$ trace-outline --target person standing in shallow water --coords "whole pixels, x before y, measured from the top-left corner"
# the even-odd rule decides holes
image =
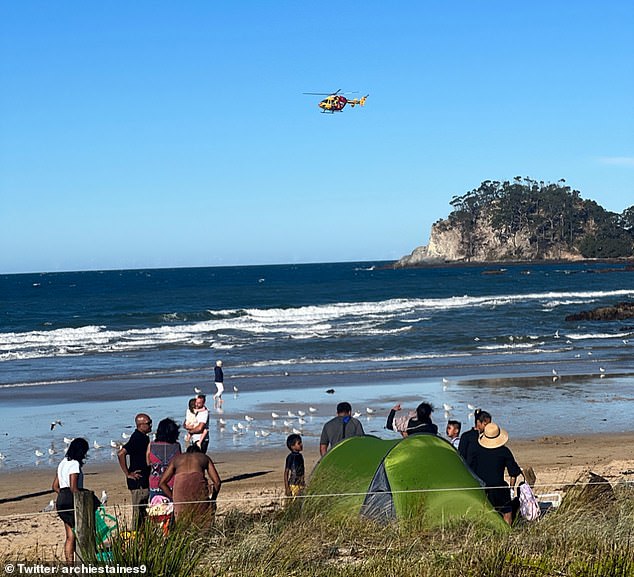
[[[222,395],[224,391],[224,377],[221,360],[217,360],[214,369],[214,380],[216,388],[216,393],[213,395],[214,405],[215,408],[219,408],[223,405]]]

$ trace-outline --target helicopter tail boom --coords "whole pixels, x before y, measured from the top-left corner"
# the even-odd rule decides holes
[[[359,99],[348,100],[348,104],[352,107],[357,106],[355,105],[364,106],[369,94],[364,96]]]

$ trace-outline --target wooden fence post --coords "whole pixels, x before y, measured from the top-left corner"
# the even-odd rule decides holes
[[[95,510],[94,506],[95,496],[93,491],[87,490],[82,490],[74,494],[75,520],[76,555],[80,562],[84,564],[91,564],[95,562],[96,556],[95,527]]]

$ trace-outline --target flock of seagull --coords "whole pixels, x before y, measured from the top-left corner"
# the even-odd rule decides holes
[[[248,433],[252,430],[255,437],[262,438],[269,437],[273,431],[279,428],[278,421],[281,421],[284,431],[299,434],[303,434],[303,426],[308,424],[314,414],[318,412],[317,408],[310,406],[306,411],[302,410],[293,411],[287,410],[285,415],[277,412],[271,412],[271,421],[269,429],[259,428],[254,424],[258,419],[245,413],[244,418],[245,424],[240,420],[230,424],[230,428],[234,435],[243,435]],[[229,425],[229,420],[220,417],[217,421],[220,431],[224,432]]]
[[[271,412],[271,420],[269,428],[257,427],[255,424],[257,420],[248,414],[244,415],[244,424],[241,419],[230,424],[226,418],[218,418],[217,424],[220,431],[225,432],[228,426],[234,435],[244,435],[252,431],[256,438],[265,438],[270,436],[272,432],[281,430],[278,421],[282,424],[284,433],[290,432],[302,435],[304,425],[308,424],[308,419],[312,420],[313,415],[319,410],[311,405],[306,411],[302,410],[293,411],[287,410],[285,415],[280,412]],[[121,441],[111,439],[109,445],[113,455],[119,450],[131,435],[123,431]],[[46,453],[39,449],[35,449],[34,453],[37,460],[46,457],[51,458],[59,452],[52,443]],[[453,408],[449,403],[443,403],[444,416],[446,420],[450,418]],[[64,425],[59,418],[50,423],[50,431]],[[558,381],[561,377],[558,371],[552,368],[552,382]],[[450,381],[446,378],[442,378],[442,384],[443,391],[447,391]],[[369,418],[375,413],[375,409],[366,406],[365,413]],[[94,440],[92,446],[95,451],[106,447]],[[473,412],[476,407],[471,404],[466,404],[471,412],[468,416],[469,420],[473,418]],[[599,366],[599,377],[603,379],[606,375],[606,369]],[[63,440],[67,447],[73,439],[65,436]],[[360,418],[364,414],[357,411],[352,415],[356,418]],[[194,386],[194,393],[199,394],[203,393],[200,388]],[[0,463],[6,459],[6,455],[0,452]],[[234,386],[233,391],[237,396],[238,388]]]

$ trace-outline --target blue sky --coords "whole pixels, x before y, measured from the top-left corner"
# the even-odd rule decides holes
[[[547,181],[560,179],[616,213],[634,204],[634,5],[631,1],[433,2],[206,2],[122,1],[98,2],[21,0],[0,3],[0,272],[9,272],[394,259],[427,242],[431,224],[451,212],[449,201],[489,179],[502,180],[519,175]],[[371,94],[366,106],[333,115],[319,114],[318,97],[301,94],[340,89]]]

